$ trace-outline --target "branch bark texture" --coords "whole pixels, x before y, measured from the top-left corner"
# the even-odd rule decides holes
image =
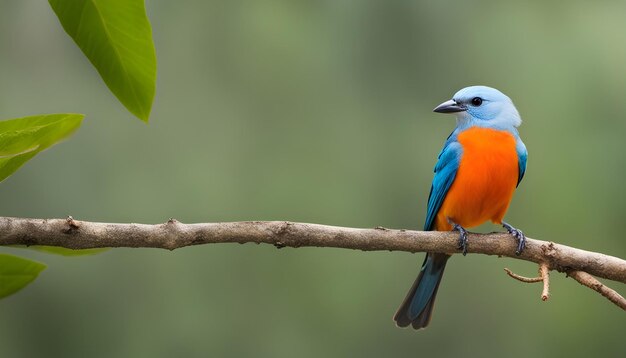
[[[363,229],[281,221],[259,221],[185,224],[172,219],[162,224],[123,224],[80,221],[72,219],[36,219],[0,217],[0,245],[39,245],[56,246],[73,249],[82,249],[111,247],[175,249],[193,245],[217,243],[265,243],[280,247],[329,247],[375,251],[436,252],[452,254],[460,253],[457,248],[458,234],[448,232],[399,230],[382,228]],[[605,279],[626,283],[626,261],[616,257],[540,240],[528,239],[526,248],[520,256],[515,256],[516,242],[507,233],[473,234],[469,235],[468,253],[504,256],[544,264],[551,270],[562,272],[580,271]]]

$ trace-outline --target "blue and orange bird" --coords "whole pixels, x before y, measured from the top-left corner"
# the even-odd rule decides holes
[[[435,165],[434,176],[428,201],[424,231],[459,231],[459,249],[467,253],[467,228],[475,227],[489,220],[504,227],[518,242],[516,254],[520,254],[525,246],[524,234],[503,220],[515,190],[524,176],[527,159],[527,150],[519,135],[517,128],[521,123],[521,118],[510,98],[494,88],[483,86],[472,86],[460,90],[449,100],[436,107],[433,112],[444,113],[454,113],[456,117],[456,127],[447,139]],[[437,253],[427,253],[420,273],[394,317],[396,324],[400,327],[411,326],[416,329],[424,328],[429,324],[437,292],[449,255]]]

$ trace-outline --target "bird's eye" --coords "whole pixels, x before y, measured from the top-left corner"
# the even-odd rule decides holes
[[[471,104],[476,107],[481,105],[483,101],[482,98],[478,97],[474,97],[471,101]]]

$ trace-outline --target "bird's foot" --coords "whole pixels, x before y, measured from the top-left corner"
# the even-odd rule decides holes
[[[520,255],[525,248],[526,244],[526,238],[524,234],[521,230],[515,228],[509,224],[503,221],[502,226],[515,238],[518,243],[518,245],[517,249],[515,253],[516,255]]]
[[[465,229],[461,226],[455,223],[450,222],[453,226],[453,231],[457,231],[459,232],[458,249],[461,249],[464,256],[467,254],[468,244],[467,230]]]

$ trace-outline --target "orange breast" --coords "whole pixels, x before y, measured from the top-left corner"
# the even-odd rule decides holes
[[[448,192],[436,217],[436,230],[452,230],[447,218],[466,228],[477,226],[489,220],[495,223],[501,223],[510,202],[518,180],[519,170],[515,139],[509,132],[485,128],[475,127],[466,130],[458,135],[458,140],[463,147],[463,152],[456,177]]]

